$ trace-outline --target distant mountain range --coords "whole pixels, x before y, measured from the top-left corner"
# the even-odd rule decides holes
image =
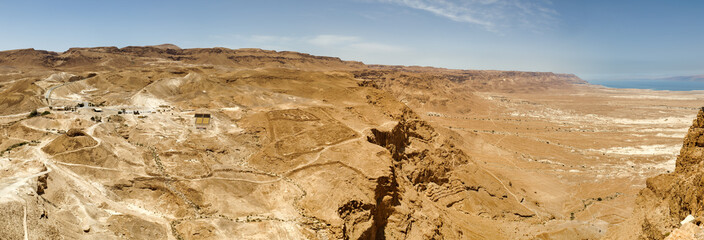
[[[684,76],[679,76],[664,78],[662,78],[662,80],[666,80],[683,81],[689,81],[704,82],[704,74],[700,75]]]

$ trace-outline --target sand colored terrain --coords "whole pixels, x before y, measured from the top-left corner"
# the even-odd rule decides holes
[[[704,225],[702,225],[704,213],[703,201],[704,191],[702,164],[704,159],[704,107],[699,112],[688,131],[679,155],[676,161],[676,167],[674,171],[647,179],[646,183],[647,187],[640,191],[636,203],[636,208],[631,218],[616,230],[611,232],[608,237],[612,239],[629,238],[658,239],[704,239]]]
[[[613,89],[590,85],[571,74],[501,71],[455,70],[421,67],[381,66],[298,53],[245,49],[181,49],[171,44],[149,47],[76,48],[60,53],[29,49],[0,52],[0,214],[0,233],[10,239],[463,239],[597,239],[602,238],[637,239],[639,233],[625,234],[640,215],[636,202],[649,177],[683,170],[675,161],[683,140],[704,98],[704,92],[677,92]],[[195,126],[195,113],[208,113],[213,118],[204,130]],[[34,109],[50,114],[27,117]],[[81,106],[64,111],[59,108]]]

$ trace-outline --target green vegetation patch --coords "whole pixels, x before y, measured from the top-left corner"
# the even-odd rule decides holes
[[[35,117],[40,115],[38,111],[36,109],[32,111],[31,111],[29,115],[28,114],[28,118],[30,118]]]
[[[15,148],[17,148],[23,146],[27,144],[29,144],[29,142],[19,142],[21,143],[17,143],[12,145],[7,148],[1,153],[0,154],[1,155],[2,155],[6,152],[8,152]]]

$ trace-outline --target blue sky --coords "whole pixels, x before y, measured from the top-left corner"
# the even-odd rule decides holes
[[[71,47],[146,45],[172,43],[184,48],[213,47],[243,48],[248,47],[296,51],[362,61],[371,64],[418,65],[465,69],[491,69],[574,73],[585,79],[631,79],[704,74],[704,1],[660,1],[638,0],[611,1],[483,0],[398,0],[200,1],[0,1],[0,50],[27,48],[64,51]]]

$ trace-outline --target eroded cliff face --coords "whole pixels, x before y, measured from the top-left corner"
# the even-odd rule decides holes
[[[690,214],[697,219],[693,224],[701,224],[701,220],[704,215],[704,109],[702,107],[684,139],[684,144],[676,161],[676,168],[674,172],[653,177],[646,181],[646,188],[641,191],[637,203],[639,207],[635,212],[634,219],[631,224],[635,225],[630,231],[635,232],[631,237],[643,239],[663,239],[670,236],[673,230],[680,227],[680,222]],[[629,231],[627,228],[621,231]]]
[[[478,221],[473,216],[479,216],[486,219],[509,220],[540,221],[536,211],[515,198],[502,182],[476,164],[472,159],[460,146],[464,144],[461,138],[449,131],[443,131],[435,127],[431,123],[421,120],[417,114],[408,108],[404,108],[401,114],[394,117],[399,122],[389,129],[374,128],[367,132],[367,140],[388,150],[393,160],[392,168],[393,175],[391,192],[385,196],[385,200],[377,202],[377,206],[383,206],[383,214],[386,218],[383,223],[383,231],[376,235],[376,239],[437,239],[441,238],[460,239],[505,238],[489,226],[483,226],[480,222],[475,225],[465,225],[464,221]]]

